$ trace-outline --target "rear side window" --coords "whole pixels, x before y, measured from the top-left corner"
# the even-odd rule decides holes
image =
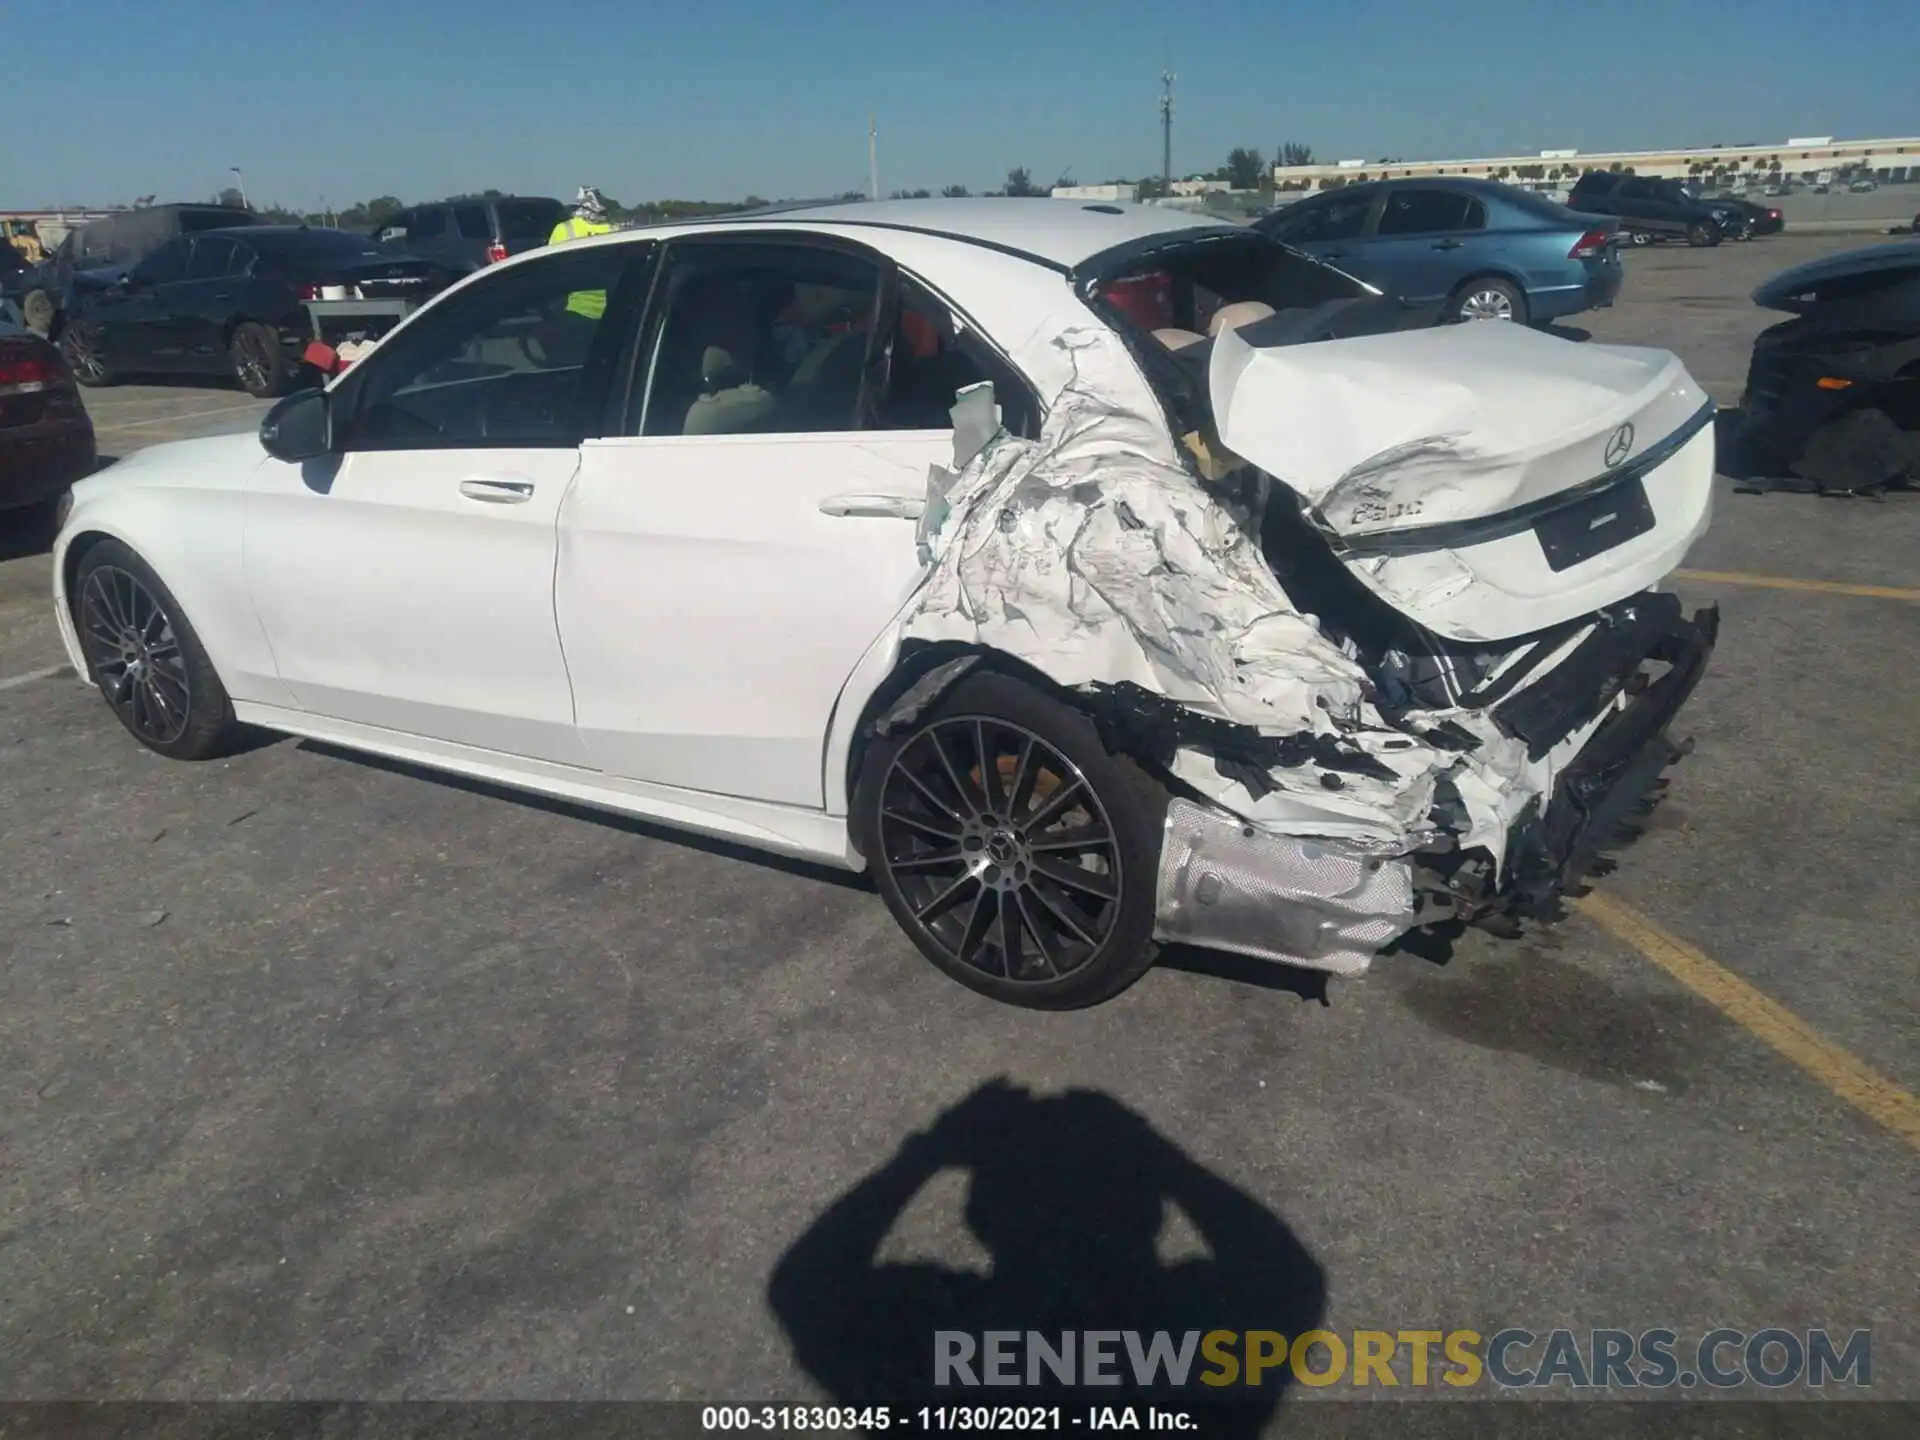
[[[452,214],[454,225],[461,238],[472,240],[492,240],[492,231],[486,207],[480,204],[454,206]]]
[[[208,234],[194,240],[185,278],[192,280],[221,278],[235,270],[239,247],[234,241],[223,236]]]
[[[563,208],[557,201],[536,199],[500,200],[494,204],[502,241],[545,241],[563,216]]]
[[[1455,191],[1411,189],[1389,192],[1378,226],[1380,236],[1411,235],[1484,228],[1485,219],[1484,210],[1471,196]]]
[[[1618,191],[1619,198],[1627,200],[1641,200],[1653,198],[1656,192],[1652,183],[1644,180],[1634,180],[1630,179],[1621,184]]]
[[[985,381],[992,383],[1004,426],[1012,434],[1036,439],[1040,423],[1039,405],[1030,387],[980,336],[961,322],[949,307],[916,282],[902,278],[897,315],[887,343],[887,379],[867,428],[882,430],[951,430],[951,412],[958,390]]]
[[[442,208],[426,208],[415,213],[408,228],[407,236],[408,240],[439,238],[447,234],[447,214]]]

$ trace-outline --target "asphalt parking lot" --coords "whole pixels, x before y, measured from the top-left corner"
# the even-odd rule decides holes
[[[1108,1217],[1116,1189],[1170,1208],[1157,1253],[1210,1258],[1242,1312],[1199,1325],[1352,1328],[1872,1328],[1872,1395],[1920,1400],[1914,1237],[1920,1233],[1920,1020],[1914,1003],[1920,803],[1911,718],[1920,712],[1920,503],[1736,494],[1730,484],[1679,588],[1723,608],[1721,647],[1681,727],[1699,741],[1646,834],[1574,917],[1511,942],[1470,935],[1444,961],[1403,953],[1344,983],[1212,956],[1178,955],[1108,1006],[1072,1015],[1027,1015],[972,996],[923,963],[862,883],[286,740],[199,767],[147,755],[69,674],[47,613],[44,540],[0,529],[0,1341],[4,1398],[371,1397],[819,1399],[885,1383],[878,1354],[838,1344],[832,1316],[918,1338],[938,1320],[891,1262],[916,1258],[1101,1297],[1112,1277],[1045,1268],[1050,1245]],[[1784,236],[1740,246],[1632,252],[1622,302],[1566,332],[1674,348],[1722,405],[1738,404],[1749,342],[1768,319],[1745,298],[1773,270],[1869,238]],[[90,395],[104,453],[255,423],[263,405],[222,389],[133,387]],[[1160,1163],[1146,1127],[1255,1204],[1258,1223],[1212,1230]],[[1041,1092],[1101,1095],[987,1124],[972,1105],[937,1129],[931,1151],[901,1145],[999,1076]],[[1001,1181],[964,1213],[960,1165]],[[1055,1327],[1096,1326],[1100,1317],[1060,1300]]]

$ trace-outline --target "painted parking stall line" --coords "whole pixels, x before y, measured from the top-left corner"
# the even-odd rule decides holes
[[[1877,1073],[1847,1051],[1823,1037],[1793,1013],[1708,956],[1620,902],[1595,892],[1573,902],[1574,908],[1617,939],[1621,940],[1765,1043],[1840,1098],[1920,1150],[1920,1099]]]
[[[1822,593],[1920,603],[1920,589],[1834,582],[1770,576],[1741,572],[1721,572],[1680,569],[1672,573],[1675,579],[1710,584],[1719,584],[1810,593]]]
[[[74,674],[71,665],[59,664],[9,677],[0,678],[0,692],[22,687],[38,681]]]

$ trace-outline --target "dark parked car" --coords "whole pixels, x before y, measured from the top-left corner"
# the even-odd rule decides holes
[[[1766,329],[1755,341],[1748,374],[1739,435],[1742,468],[1751,476],[1798,475],[1818,488],[1854,491],[1920,478],[1920,239],[1898,241],[1827,257],[1787,270],[1755,290],[1754,303],[1795,317]]]
[[[1577,213],[1540,196],[1488,180],[1430,179],[1367,183],[1323,192],[1256,220],[1256,227],[1286,244],[1325,261],[1415,307],[1430,308],[1438,320],[1487,319],[1541,322],[1612,304],[1623,274],[1615,247],[1616,225],[1611,219]]]
[[[541,197],[503,197],[494,199],[444,202],[411,207],[390,218],[375,231],[381,240],[402,246],[410,253],[436,262],[462,275],[547,243],[553,229],[569,213],[559,200]]]
[[[96,463],[95,433],[67,365],[53,345],[27,327],[17,305],[0,299],[0,512],[50,504],[77,480],[92,472]]]
[[[1703,247],[1720,244],[1723,229],[1711,205],[1692,195],[1681,181],[1595,171],[1581,176],[1570,193],[1569,204],[1577,210],[1615,217],[1633,245],[1646,245],[1662,239],[1683,239],[1690,245]]]
[[[56,334],[77,273],[134,266],[164,243],[176,237],[206,230],[259,223],[251,210],[215,204],[165,204],[125,211],[85,224],[68,233],[50,257],[35,269],[21,296],[21,306],[28,324],[43,333]]]
[[[73,310],[59,336],[63,352],[82,385],[97,386],[136,372],[234,376],[253,396],[276,396],[291,388],[312,333],[304,302],[322,298],[327,287],[347,287],[363,299],[425,299],[444,284],[448,273],[430,262],[386,247],[368,237],[331,229],[288,226],[255,226],[176,237],[108,284],[76,288]]]
[[[1728,213],[1721,220],[1723,232],[1729,239],[1748,240],[1756,237],[1781,233],[1786,226],[1779,206],[1766,206],[1738,197],[1719,197],[1708,202]]]

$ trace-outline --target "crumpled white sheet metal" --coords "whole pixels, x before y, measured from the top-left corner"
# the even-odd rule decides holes
[[[1119,398],[1141,389],[1132,359],[1112,332],[1089,328],[1066,331],[1054,342],[1072,358],[1075,379],[1058,398],[1037,441],[999,434],[955,473],[936,466],[929,490],[941,519],[922,534],[932,571],[903,622],[903,637],[978,644],[1013,655],[1066,687],[1130,681],[1196,710],[1274,735],[1341,734],[1395,772],[1392,780],[1341,772],[1336,789],[1313,764],[1272,770],[1274,790],[1257,798],[1240,782],[1222,775],[1207,752],[1188,746],[1176,758],[1174,772],[1227,811],[1274,835],[1336,837],[1361,854],[1404,855],[1430,837],[1426,821],[1441,777],[1451,778],[1472,820],[1463,845],[1482,844],[1502,859],[1507,829],[1578,744],[1529,763],[1523,746],[1471,711],[1447,714],[1482,742],[1471,753],[1434,747],[1388,724],[1370,702],[1364,668],[1291,603],[1243,520],[1181,465],[1160,414],[1129,410]]]

